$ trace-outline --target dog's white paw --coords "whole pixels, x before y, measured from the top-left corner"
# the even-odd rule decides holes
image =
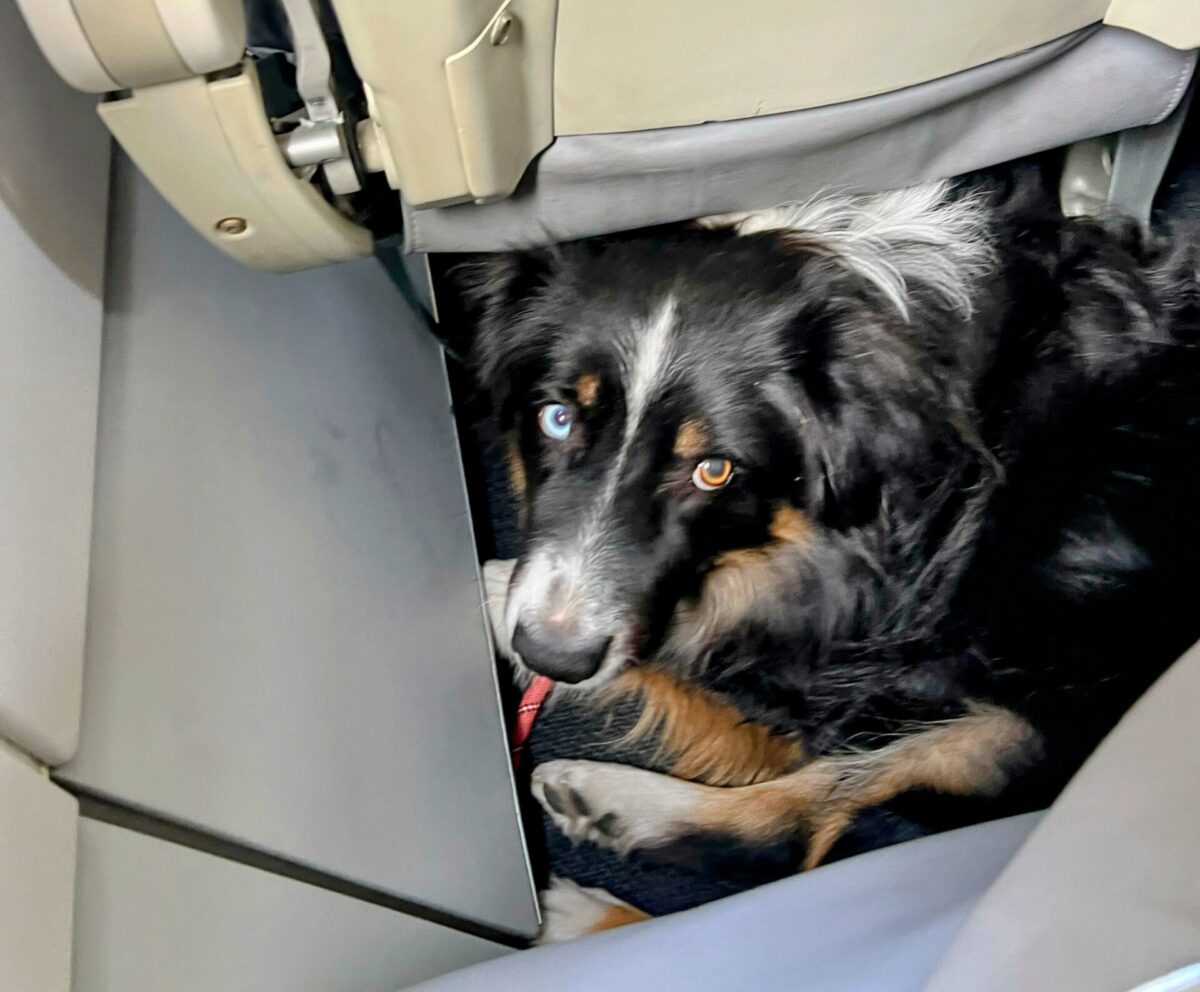
[[[583,887],[564,877],[552,876],[549,887],[540,893],[542,924],[536,943],[540,945],[570,940],[583,935],[634,923],[648,918],[646,914],[600,888]]]
[[[534,795],[560,830],[575,843],[587,840],[623,855],[634,849],[660,847],[692,832],[697,808],[706,787],[654,772],[619,764],[579,760],[553,760],[540,765],[533,771],[531,787]]]

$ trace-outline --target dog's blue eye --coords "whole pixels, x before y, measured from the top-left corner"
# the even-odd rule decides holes
[[[559,442],[564,441],[568,438],[575,417],[574,412],[569,406],[559,403],[552,403],[543,406],[539,412],[538,420],[540,428],[545,435],[551,439]]]

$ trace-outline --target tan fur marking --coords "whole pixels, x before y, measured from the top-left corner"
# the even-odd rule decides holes
[[[788,504],[777,509],[770,526],[771,540],[759,547],[729,551],[718,556],[713,569],[706,578],[699,602],[681,610],[668,650],[678,656],[693,657],[703,652],[717,639],[743,619],[755,602],[770,595],[779,583],[778,569],[789,567],[796,554],[804,552],[813,532],[809,520],[801,511]]]
[[[808,236],[801,232],[782,232],[777,232],[778,239],[783,246],[790,249],[809,253],[822,257],[831,257],[838,254],[833,248],[814,237]]]
[[[793,506],[784,504],[775,512],[770,528],[770,532],[775,541],[781,544],[798,545],[808,540],[811,535],[811,525],[807,516],[799,510]]]
[[[586,931],[590,933],[595,933],[645,921],[651,919],[650,915],[632,906],[624,905],[614,905],[606,911],[602,917]]]
[[[745,569],[769,564],[775,553],[802,547],[811,535],[811,525],[806,515],[793,506],[785,504],[779,507],[773,516],[769,529],[772,539],[760,547],[739,549],[723,553],[717,558],[716,567],[710,575],[710,579],[723,568]]]
[[[578,378],[575,384],[575,393],[580,406],[587,408],[593,407],[598,400],[600,388],[600,379],[595,373],[586,373]]]
[[[775,780],[744,788],[712,789],[697,806],[695,826],[700,830],[731,836],[753,844],[765,844],[792,836],[804,830],[830,796],[836,784],[836,777],[827,764],[828,759],[819,759],[794,772]]]
[[[721,698],[697,686],[685,684],[660,671],[638,667],[623,675],[619,681],[618,691],[640,693],[644,705],[638,720],[625,739],[638,740],[658,735],[660,757],[673,756],[672,774],[677,777],[723,786],[747,785],[775,778],[797,767],[803,759],[803,748],[798,741],[777,735],[769,727],[748,722],[736,708]]]
[[[995,796],[1009,783],[1012,768],[1039,755],[1040,737],[1027,722],[1010,711],[980,704],[964,716],[913,734],[877,750],[824,757],[774,781],[738,789],[712,790],[696,808],[696,824],[699,829],[728,834],[751,843],[768,843],[805,828],[809,835],[809,847],[804,863],[805,869],[817,866],[861,811],[918,788],[956,795]]]
[[[692,418],[683,422],[678,429],[674,444],[674,452],[679,458],[690,459],[697,458],[705,453],[710,442],[707,430],[701,422]]]
[[[514,492],[519,496],[524,496],[526,492],[527,482],[525,467],[517,441],[514,439],[509,442],[506,455],[507,466],[510,484]]]

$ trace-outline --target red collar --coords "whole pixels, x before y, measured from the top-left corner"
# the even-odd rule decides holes
[[[541,707],[555,684],[553,680],[543,675],[535,675],[526,688],[518,706],[516,719],[511,738],[511,751],[514,768],[519,768],[522,755]]]

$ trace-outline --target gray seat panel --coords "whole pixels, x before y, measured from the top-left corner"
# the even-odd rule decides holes
[[[537,915],[516,805],[442,353],[378,264],[367,260],[284,277],[239,266],[192,232],[124,158],[117,159],[103,361],[88,635],[80,751],[58,774],[85,790],[380,891],[523,935],[536,930]]]
[[[524,992],[610,992],[683,992],[917,992],[923,985],[971,909],[1031,832],[1041,814],[1029,814],[925,838],[866,854],[683,913],[500,959],[419,985],[420,992],[493,992],[500,989],[520,989]]]
[[[1200,960],[1200,727],[1195,718],[1200,694],[1200,647],[1199,643],[1177,661],[1122,719],[1063,792],[1027,843],[979,903],[923,992],[956,992],[969,986],[973,992],[1123,992]],[[1162,990],[1190,987],[1163,983]]]
[[[73,951],[73,992],[367,992],[408,984],[508,953],[508,948],[421,919],[107,823],[84,818],[79,821],[79,851]]]
[[[824,187],[891,188],[955,175],[1085,138],[1161,120],[1181,98],[1195,63],[1195,52],[1182,52],[1121,28],[1090,28],[1007,59],[885,95],[824,107],[745,120],[627,133],[560,137],[536,162],[517,196],[498,203],[406,211],[406,248],[427,251],[487,251],[511,249],[806,198]]]

